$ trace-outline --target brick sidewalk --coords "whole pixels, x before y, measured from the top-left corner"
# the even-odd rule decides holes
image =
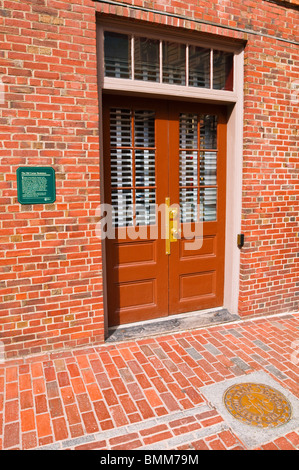
[[[9,361],[0,367],[0,449],[33,449],[38,447],[48,449],[174,449],[197,450],[201,449],[218,450],[246,449],[245,445],[219,413],[205,398],[201,392],[201,387],[244,376],[255,371],[263,371],[299,399],[298,365],[299,313],[265,318],[246,320],[130,342],[111,344],[85,349],[79,349]],[[259,449],[299,449],[299,429],[297,428],[261,445]]]

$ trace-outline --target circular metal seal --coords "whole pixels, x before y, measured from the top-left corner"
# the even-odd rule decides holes
[[[228,388],[225,392],[223,397],[225,406],[232,416],[244,423],[254,426],[265,428],[270,427],[277,427],[286,423],[291,419],[291,405],[284,395],[275,389],[267,385],[255,383],[239,383]]]

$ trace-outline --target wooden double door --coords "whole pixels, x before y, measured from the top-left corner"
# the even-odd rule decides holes
[[[109,326],[143,321],[175,314],[222,306],[223,302],[224,272],[226,157],[226,111],[222,106],[105,95],[103,102],[104,172],[105,203],[111,205],[111,216],[112,234],[105,239],[105,245]]]

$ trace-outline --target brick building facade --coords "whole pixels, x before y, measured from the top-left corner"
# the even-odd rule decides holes
[[[224,280],[223,306],[241,317],[298,311],[298,221],[299,215],[298,194],[299,42],[299,5],[297,0],[268,0],[173,1],[125,0],[121,1],[63,0],[0,0],[0,76],[1,80],[0,113],[1,196],[0,241],[1,252],[0,269],[0,334],[8,358],[78,346],[103,343],[109,320],[104,313],[108,289],[104,282],[107,259],[96,231],[98,219],[97,209],[104,197],[102,97],[120,93],[119,87],[105,86],[102,69],[102,26],[113,23],[116,33],[123,27],[129,31],[148,32],[193,43],[224,45],[236,52],[235,89],[226,96],[220,94],[186,93],[186,101],[219,104],[227,109],[227,163]],[[56,200],[50,204],[20,204],[17,195],[17,171],[18,167],[53,167],[56,175]],[[161,97],[161,92],[131,90],[124,90],[127,96]],[[238,233],[244,233],[245,242],[241,250],[237,245]]]

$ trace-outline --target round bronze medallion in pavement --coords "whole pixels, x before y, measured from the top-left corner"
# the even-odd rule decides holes
[[[291,419],[291,406],[289,402],[283,394],[271,387],[263,384],[253,383],[239,383],[228,388],[224,395],[224,403],[228,411],[237,419],[249,425],[265,428],[270,427],[277,427],[286,423]]]

